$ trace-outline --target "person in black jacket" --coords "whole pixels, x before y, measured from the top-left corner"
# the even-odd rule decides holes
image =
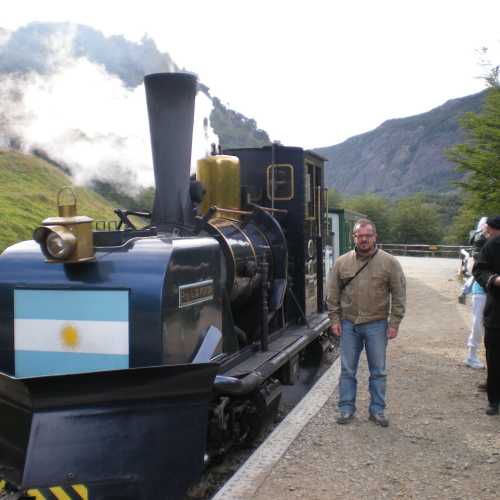
[[[500,216],[487,218],[487,230],[489,237],[476,259],[472,272],[474,277],[487,293],[484,315],[485,334],[484,339],[486,351],[487,379],[487,391],[489,406],[486,412],[489,416],[499,414],[500,398]]]

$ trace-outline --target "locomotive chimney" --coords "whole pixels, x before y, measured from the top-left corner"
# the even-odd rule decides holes
[[[197,79],[195,75],[183,73],[159,73],[148,75],[144,78],[149,119],[155,181],[155,197],[152,218],[152,225],[156,226],[161,231],[170,231],[177,225],[191,225],[193,221],[192,205],[189,193],[190,181],[190,167],[194,113],[194,105],[197,88]]]

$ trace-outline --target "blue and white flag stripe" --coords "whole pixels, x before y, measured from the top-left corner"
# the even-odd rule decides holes
[[[81,373],[129,368],[129,360],[128,356],[92,354],[64,353],[31,351],[17,351],[15,354],[15,377],[34,377],[39,376]]]
[[[46,352],[69,352],[129,355],[128,329],[128,324],[124,322],[103,322],[94,321],[43,320],[29,319],[15,319],[14,325],[15,331],[15,350],[26,350]],[[65,333],[69,331],[70,335]]]
[[[16,289],[14,293],[14,326],[15,374],[19,377],[25,377],[57,374],[78,373],[129,367],[129,291],[116,290],[38,290]]]
[[[39,290],[15,289],[14,315],[16,319],[58,319],[73,320],[112,321],[128,321],[128,291],[122,290]]]

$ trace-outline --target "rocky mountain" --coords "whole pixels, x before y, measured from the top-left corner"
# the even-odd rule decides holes
[[[163,53],[158,50],[154,40],[145,35],[139,43],[130,41],[121,35],[106,36],[101,32],[88,26],[78,24],[33,22],[10,33],[0,28],[0,62],[0,74],[25,74],[34,73],[45,75],[53,73],[66,64],[70,58],[86,58],[89,62],[101,65],[108,74],[118,76],[127,87],[135,87],[141,83],[145,74],[154,72],[175,71],[179,69],[168,53]]]
[[[443,152],[446,148],[464,141],[464,135],[458,121],[459,117],[466,112],[480,112],[486,91],[480,93],[448,101],[444,104],[425,113],[405,118],[389,120],[372,131],[351,138],[340,144],[315,150],[328,159],[326,178],[327,184],[342,193],[353,195],[367,193],[372,193],[393,198],[419,192],[449,192],[455,190],[453,182],[462,178],[463,174],[456,172],[454,164],[447,160]]]
[[[247,117],[227,107],[216,97],[212,97],[214,108],[210,115],[210,123],[218,137],[220,145],[223,149],[247,147],[259,147],[271,144],[270,138],[266,132],[258,128],[255,120]]]

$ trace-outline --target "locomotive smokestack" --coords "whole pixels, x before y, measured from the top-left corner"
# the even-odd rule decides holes
[[[172,229],[176,225],[190,225],[193,219],[192,206],[189,194],[190,168],[195,99],[197,88],[197,79],[195,75],[182,73],[160,73],[146,76],[144,81],[145,85],[150,128],[156,190],[152,218],[152,224],[158,227],[160,231]]]

